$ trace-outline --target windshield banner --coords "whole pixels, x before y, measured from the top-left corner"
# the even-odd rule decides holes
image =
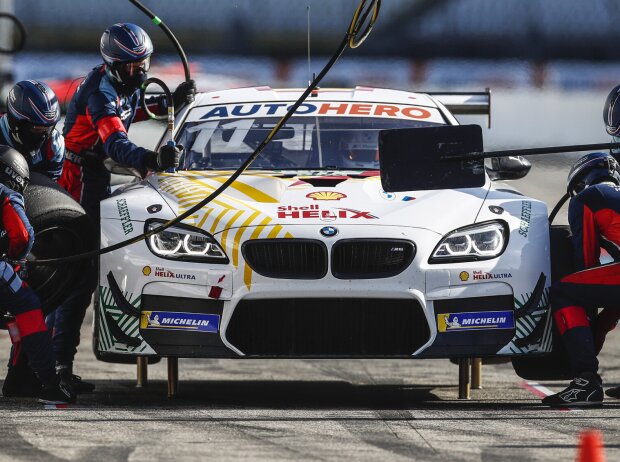
[[[363,117],[393,118],[408,120],[422,120],[427,122],[446,123],[437,108],[410,105],[373,103],[340,102],[305,102],[297,110],[294,116]],[[235,118],[282,117],[293,104],[289,102],[260,102],[258,103],[251,103],[205,106],[194,108],[189,115],[187,122]]]

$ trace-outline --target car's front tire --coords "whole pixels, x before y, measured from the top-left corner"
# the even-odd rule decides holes
[[[91,220],[80,205],[58,185],[44,175],[32,172],[30,184],[24,194],[27,215],[35,232],[35,240],[33,248],[27,259],[30,263],[37,260],[65,257],[89,251],[96,247],[96,232]],[[44,312],[49,313],[65,298],[78,281],[82,273],[85,262],[79,261],[57,265],[35,266],[31,264],[27,266],[28,270],[27,281],[40,298]]]

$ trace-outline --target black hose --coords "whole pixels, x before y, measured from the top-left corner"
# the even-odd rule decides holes
[[[367,0],[362,0],[353,17],[348,32],[350,34],[349,47],[353,49],[358,47],[363,43],[370,33],[378,16],[381,4],[381,0],[371,0],[367,9],[363,10]],[[365,23],[371,11],[372,11],[372,16],[365,29],[361,35],[359,34],[363,24]]]
[[[551,225],[553,222],[557,214],[565,203],[570,197],[569,193],[567,191],[560,199],[553,209],[549,216],[549,224]]]
[[[13,22],[19,31],[19,39],[17,43],[13,49],[8,49],[0,48],[0,54],[14,54],[20,51],[24,48],[26,41],[27,34],[25,28],[23,24],[14,14],[4,12],[0,14],[0,19],[7,18]]]
[[[184,70],[185,76],[185,80],[187,81],[191,80],[189,66],[186,55],[182,47],[174,35],[164,22],[138,0],[128,0],[133,4],[150,18],[155,25],[160,27],[172,42],[182,62]]]
[[[152,77],[146,80],[140,87],[140,103],[142,108],[150,119],[161,120],[170,119],[172,113],[172,121],[174,121],[174,105],[172,95],[167,85],[162,80]],[[153,83],[161,87],[163,91],[167,101],[168,114],[158,115],[153,113],[149,110],[145,100],[146,96],[146,88]]]
[[[218,196],[232,184],[252,163],[276,134],[317,86],[341,55],[351,41],[356,39],[356,35],[361,28],[360,24],[367,16],[369,11],[374,7],[377,12],[381,0],[371,0],[368,9],[361,14],[366,0],[362,0],[354,17],[359,19],[352,22],[337,50],[321,71],[314,79],[300,97],[270,132],[257,148],[227,180],[207,197],[177,217],[168,221],[160,226],[142,234],[102,249],[95,250],[88,252],[67,257],[34,261],[29,264],[33,266],[41,266],[55,264],[60,264],[87,259],[102,255],[136,243],[151,236],[163,231],[195,213]],[[376,13],[371,20],[370,29],[376,18]],[[370,33],[368,26],[364,34]]]

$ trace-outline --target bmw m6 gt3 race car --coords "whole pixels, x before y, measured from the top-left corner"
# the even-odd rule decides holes
[[[383,190],[379,170],[378,133],[386,129],[459,125],[453,114],[489,112],[489,94],[426,94],[360,87],[352,89],[321,89],[306,100],[249,169],[220,196],[182,223],[141,242],[101,256],[94,345],[98,359],[115,361],[125,356],[305,358],[366,357],[440,358],[532,355],[552,351],[551,319],[548,313],[548,289],[550,284],[549,231],[546,205],[493,180],[521,177],[529,170],[486,169],[484,187],[393,192]],[[152,174],[143,181],[124,186],[101,204],[101,247],[108,246],[151,229],[187,210],[216,189],[249,156],[303,91],[261,87],[203,93],[179,114],[174,139],[185,147],[179,172]]]

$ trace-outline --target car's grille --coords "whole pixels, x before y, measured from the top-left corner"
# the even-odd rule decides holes
[[[411,299],[369,299],[318,298],[314,299],[290,299],[242,300],[236,307],[226,331],[226,339],[245,354],[251,356],[311,357],[334,357],[409,356],[430,339],[429,327],[420,303]]]
[[[321,279],[327,272],[327,248],[321,241],[304,239],[259,239],[245,242],[242,247],[242,253],[248,265],[257,273],[267,277],[289,279]]]
[[[332,272],[335,277],[341,279],[357,279],[384,278],[397,275],[407,268],[415,256],[415,246],[412,242],[405,240],[375,239],[352,239],[337,241],[332,248],[332,257],[331,262]]]

